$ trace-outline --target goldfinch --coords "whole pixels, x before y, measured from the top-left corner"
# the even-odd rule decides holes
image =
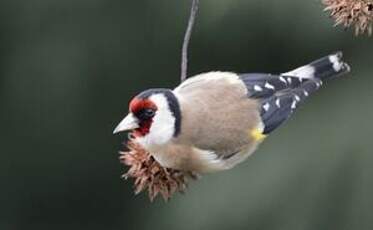
[[[150,89],[143,92],[132,99],[129,105],[129,113],[119,124],[113,132],[132,131],[136,142],[149,152],[163,167],[200,173],[212,172],[230,169],[250,156],[264,139],[288,119],[298,107],[303,102],[312,94],[319,89],[324,80],[345,74],[350,71],[349,65],[342,61],[342,53],[338,52],[286,73],[276,75],[261,73],[251,73],[239,74],[231,72],[208,72],[189,78],[174,89]]]

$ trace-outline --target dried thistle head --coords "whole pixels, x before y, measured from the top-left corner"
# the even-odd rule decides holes
[[[189,178],[196,179],[197,175],[192,172],[186,172],[162,167],[152,156],[137,143],[135,139],[130,138],[127,145],[129,151],[125,152],[120,152],[120,162],[125,165],[129,166],[129,170],[122,176],[126,179],[133,178],[134,180],[135,195],[145,190],[148,191],[149,198],[152,202],[157,195],[161,195],[165,201],[169,200],[175,192],[183,193],[187,187]]]
[[[373,12],[373,0],[322,0],[323,4],[326,6],[325,11],[331,11],[331,17],[336,21],[335,26],[342,25],[347,28],[348,27],[354,26],[356,35],[367,33],[372,36]]]

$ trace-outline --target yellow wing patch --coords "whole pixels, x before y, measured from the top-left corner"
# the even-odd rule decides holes
[[[264,140],[267,136],[268,135],[263,134],[262,131],[257,128],[255,128],[251,130],[250,133],[251,138],[253,138],[256,142],[260,142]]]

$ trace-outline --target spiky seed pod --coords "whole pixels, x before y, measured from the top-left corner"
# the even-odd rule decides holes
[[[135,194],[138,194],[144,190],[148,190],[149,199],[152,201],[160,194],[166,202],[169,200],[175,192],[183,193],[187,187],[189,178],[197,179],[197,175],[192,172],[186,172],[162,167],[152,156],[137,143],[135,139],[130,138],[127,144],[129,151],[125,152],[120,152],[120,162],[125,165],[129,166],[129,170],[122,176],[126,179],[133,178],[134,182]]]
[[[325,11],[330,11],[330,16],[336,21],[335,26],[342,25],[347,28],[354,26],[356,35],[365,34],[363,33],[368,33],[368,35],[372,35],[373,13],[373,0],[322,0],[322,3],[326,6]]]

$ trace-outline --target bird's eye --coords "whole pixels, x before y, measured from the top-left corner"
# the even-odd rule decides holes
[[[155,115],[155,111],[151,109],[146,109],[144,110],[144,114],[146,117],[150,117],[149,118],[154,116]]]
[[[137,116],[142,120],[150,119],[150,118],[154,117],[155,113],[156,112],[152,109],[145,109],[141,111],[140,112]]]

